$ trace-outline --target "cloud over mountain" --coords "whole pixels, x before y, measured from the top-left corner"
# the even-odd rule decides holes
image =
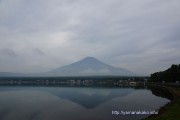
[[[180,38],[179,34],[180,26],[180,17],[179,13],[180,9],[180,0],[98,0],[41,0],[37,1],[31,0],[0,0],[0,71],[19,72],[43,72],[54,68],[58,65],[63,65],[82,58],[86,56],[93,56],[101,59],[107,63],[119,67],[123,67],[137,73],[148,75],[155,71],[163,70],[169,68],[173,62],[173,64],[179,64],[180,58]],[[14,55],[17,55],[13,59],[9,57]]]

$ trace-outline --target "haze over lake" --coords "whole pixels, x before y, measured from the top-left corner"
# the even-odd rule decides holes
[[[10,87],[0,87],[0,119],[3,120],[60,120],[58,119],[67,120],[90,120],[94,119],[103,120],[114,120],[118,119],[123,118],[127,120],[141,120],[139,119],[149,116],[147,115],[118,115],[112,114],[112,111],[150,111],[157,110],[164,105],[171,101],[170,100],[156,96],[152,94],[151,90],[145,89],[121,88],[99,88],[63,87]]]

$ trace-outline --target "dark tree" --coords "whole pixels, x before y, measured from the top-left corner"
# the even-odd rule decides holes
[[[180,64],[178,65],[174,65],[174,63],[171,67],[164,71],[162,71],[151,74],[151,80],[154,82],[163,82],[161,81],[169,82],[173,82],[180,81]]]

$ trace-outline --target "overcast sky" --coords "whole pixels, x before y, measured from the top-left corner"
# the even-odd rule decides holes
[[[0,72],[41,72],[48,71],[61,66],[66,65],[79,60],[87,56],[91,56],[113,66],[125,68],[135,73],[147,75],[160,70],[164,70],[171,66],[171,64],[180,64],[180,0],[0,0]]]

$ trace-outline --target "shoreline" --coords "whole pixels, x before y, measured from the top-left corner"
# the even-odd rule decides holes
[[[164,106],[159,109],[159,113],[158,115],[154,115],[148,116],[148,117],[141,120],[173,120],[180,119],[180,88],[178,88],[162,84],[149,84],[149,86],[158,87],[164,88],[173,96],[173,100],[172,98],[171,102],[168,103]]]

